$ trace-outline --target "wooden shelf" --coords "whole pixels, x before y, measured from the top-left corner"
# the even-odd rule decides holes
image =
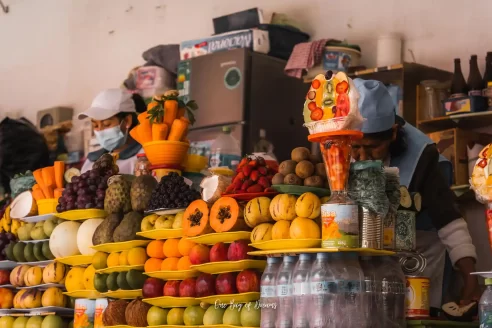
[[[475,200],[475,196],[474,191],[470,189],[470,185],[466,184],[467,185],[457,185],[451,186],[451,190],[455,193],[457,202],[461,203],[466,201]]]
[[[443,130],[455,128],[459,128],[471,130],[472,129],[484,127],[492,125],[492,111],[485,111],[481,112],[458,114],[434,118],[428,120],[424,120],[417,122],[417,126],[421,131],[425,133],[429,133]]]

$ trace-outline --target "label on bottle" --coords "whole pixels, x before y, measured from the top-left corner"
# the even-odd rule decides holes
[[[294,283],[293,286],[293,295],[297,295],[295,296],[302,295],[309,295],[310,285],[308,282],[301,282],[299,283]]]
[[[482,90],[472,90],[468,92],[468,95],[471,96],[482,96]]]
[[[261,292],[260,296],[263,298],[275,297],[276,295],[276,290],[275,286],[261,286],[260,290]]]
[[[291,284],[281,284],[283,285],[278,285],[276,286],[277,294],[278,297],[285,297],[292,296],[292,289],[293,289]]]
[[[492,328],[492,312],[486,311],[480,311],[479,315],[480,321],[480,328]]]
[[[358,206],[350,204],[324,204],[321,206],[322,228],[322,247],[326,248],[335,247],[359,247],[359,231]]]
[[[311,282],[310,285],[311,294],[314,295],[318,295],[336,293],[337,291],[337,282],[335,281],[321,281],[317,282]]]

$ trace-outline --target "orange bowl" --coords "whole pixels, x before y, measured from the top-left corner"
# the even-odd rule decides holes
[[[56,213],[56,208],[58,204],[58,199],[52,198],[54,199],[45,199],[39,200],[37,201],[38,209],[38,214],[41,215]]]
[[[143,147],[148,159],[152,165],[179,165],[185,160],[189,147],[189,143],[176,141],[155,141],[143,144]]]

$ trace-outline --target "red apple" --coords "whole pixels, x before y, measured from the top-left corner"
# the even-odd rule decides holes
[[[196,244],[196,245],[192,247],[189,253],[189,258],[192,265],[204,264],[209,262],[209,249],[207,246],[200,244]]]
[[[170,280],[165,283],[163,291],[163,295],[166,296],[178,297],[179,295],[179,288],[181,281],[174,280]]]
[[[260,277],[259,273],[255,271],[250,269],[246,269],[239,273],[236,279],[236,283],[237,289],[239,293],[256,292],[260,292]]]
[[[229,261],[237,261],[252,258],[246,253],[253,251],[252,247],[249,246],[249,241],[245,240],[238,240],[230,244],[227,255]]]
[[[195,278],[188,278],[180,282],[179,289],[179,296],[182,297],[196,297],[196,282]]]
[[[229,246],[223,242],[219,242],[212,247],[210,251],[210,262],[214,262],[227,261],[228,259],[228,250]]]
[[[203,297],[213,295],[215,295],[215,278],[212,274],[202,273],[196,280],[196,297]]]
[[[10,284],[10,271],[6,270],[0,270],[0,285]]]
[[[232,294],[237,293],[236,284],[236,277],[235,273],[222,273],[217,276],[215,286],[216,293],[217,295],[226,294]]]
[[[144,298],[152,298],[164,296],[163,295],[164,282],[162,280],[155,278],[147,278],[144,283],[143,287],[142,288],[142,294]]]

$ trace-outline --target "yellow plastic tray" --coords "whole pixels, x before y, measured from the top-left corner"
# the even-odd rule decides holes
[[[259,327],[249,327],[237,326],[222,324],[218,324],[216,325],[202,325],[198,327],[203,328],[261,328]],[[165,326],[161,326],[162,328],[167,327]],[[151,327],[146,327],[149,328]],[[181,327],[183,327],[182,325]],[[108,328],[107,326],[106,328]]]
[[[92,260],[93,256],[91,255],[74,255],[76,256],[72,256],[60,258],[56,258],[55,261],[68,265],[73,266],[87,266],[91,264],[92,264]]]
[[[235,294],[215,295],[197,298],[200,302],[204,302],[210,304],[223,303],[230,304],[231,302],[238,303],[245,303],[259,300],[260,296],[260,292],[249,292],[247,293]]]
[[[215,233],[206,234],[199,236],[192,237],[188,237],[188,239],[196,243],[212,245],[220,242],[227,243],[231,243],[234,241],[243,239],[250,240],[251,232],[249,231],[239,231],[235,232],[231,232]]]
[[[142,297],[142,292],[141,288],[136,290],[125,290],[109,291],[103,294],[104,297],[114,298],[121,299],[134,299],[138,297]]]
[[[161,271],[145,272],[145,275],[156,278],[164,280],[181,280],[189,278],[197,277],[198,276],[200,272],[196,270],[181,270],[177,271]]]
[[[118,252],[138,247],[143,247],[149,244],[151,242],[148,240],[132,240],[132,241],[109,243],[92,246],[93,249],[99,251],[109,253],[114,252]]]
[[[380,256],[393,255],[396,253],[393,251],[385,250],[381,250],[366,248],[290,248],[292,249],[271,250],[253,251],[248,253],[249,255],[256,256],[262,256],[275,255],[279,256],[288,255],[293,255],[303,253],[323,253],[346,252],[356,252],[362,254],[374,256]]]
[[[103,297],[103,294],[102,294],[95,290],[75,290],[77,291],[65,292],[62,294],[75,298],[80,298],[95,299]]]
[[[201,328],[206,326],[199,326],[197,325],[193,326],[179,325],[159,325],[155,326],[148,326],[145,328]],[[107,328],[111,328],[109,327],[104,327]],[[237,328],[241,328],[243,327],[239,327]],[[133,328],[135,327],[130,327]]]
[[[163,297],[151,298],[144,299],[142,301],[152,305],[157,306],[164,308],[183,307],[191,306],[200,304],[200,300],[196,298],[190,297],[181,297],[161,296]]]
[[[147,238],[156,240],[167,239],[176,238],[180,238],[184,236],[183,229],[153,229],[155,230],[150,230],[143,232],[138,232],[137,235],[140,236]]]
[[[124,272],[132,270],[138,270],[143,271],[144,269],[144,265],[126,265],[124,266],[118,266],[110,267],[102,269],[96,270],[96,273],[102,273],[109,274],[115,272]]]
[[[117,325],[113,326],[105,326],[105,328],[134,328],[134,327],[126,325]]]
[[[253,247],[262,250],[278,250],[300,248],[312,248],[321,246],[321,239],[279,239],[277,240],[273,240],[258,242],[249,245]]]
[[[247,260],[231,261],[213,262],[197,265],[192,265],[191,268],[204,273],[215,274],[230,272],[236,272],[241,271],[247,269],[255,269],[264,270],[266,266],[266,261],[262,260],[245,259]]]
[[[94,218],[104,218],[108,216],[107,212],[103,210],[95,209],[82,209],[80,210],[76,210],[68,211],[60,213],[54,213],[55,216],[62,219],[74,221],[84,220]]]

